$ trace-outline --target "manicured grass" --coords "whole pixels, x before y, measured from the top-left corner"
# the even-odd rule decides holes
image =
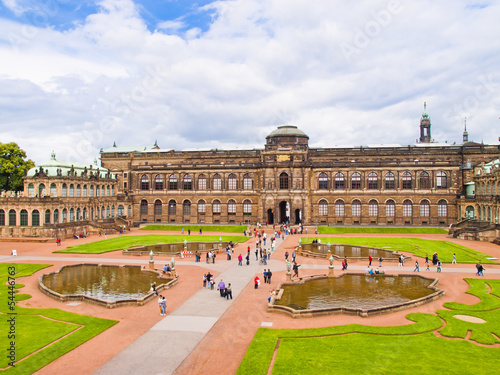
[[[441,228],[405,227],[334,227],[318,226],[318,233],[323,234],[333,234],[356,233],[420,233],[441,234],[445,234],[449,231]]]
[[[457,263],[476,263],[479,261],[484,264],[498,264],[497,262],[487,259],[487,255],[467,247],[448,241],[442,241],[408,238],[399,238],[345,237],[321,237],[321,243],[344,244],[383,248],[394,251],[412,253],[419,257],[425,258],[426,253],[431,260],[433,252],[437,252],[440,260],[445,263],[451,263],[454,252],[457,258]],[[310,237],[308,238],[303,238],[303,242],[308,243],[319,237]],[[471,272],[475,272],[475,268],[471,268]]]
[[[267,374],[276,347],[278,352],[272,370],[272,374],[379,374],[427,374],[432,373],[455,374],[473,374],[492,373],[500,364],[500,348],[480,346],[472,342],[490,345],[498,343],[500,332],[500,310],[495,303],[486,302],[481,305],[490,311],[444,310],[437,311],[439,316],[422,313],[409,314],[407,318],[416,322],[410,325],[387,327],[376,327],[356,325],[297,330],[271,329],[259,328],[237,372],[238,375]],[[497,299],[498,287],[498,280],[482,280],[468,280],[473,293],[483,299],[487,296]],[[455,318],[457,314],[476,316],[485,320],[484,324],[464,322]],[[468,331],[472,331],[469,340],[451,340],[434,335],[437,329],[443,336],[464,339]],[[482,283],[492,285],[492,295],[478,286]],[[445,327],[440,317],[446,321]]]
[[[240,236],[197,235],[155,235],[133,236],[121,236],[79,245],[72,246],[62,250],[54,251],[60,253],[74,253],[97,254],[126,249],[133,247],[151,245],[163,243],[179,243],[185,240],[188,242],[219,242],[219,238],[222,238],[222,241],[232,241],[236,243],[242,243],[248,240],[250,237]]]
[[[177,231],[181,232],[183,228],[186,235],[188,230],[191,230],[191,234],[199,233],[200,227],[203,232],[208,231],[220,232],[229,233],[241,233],[249,227],[245,225],[180,225],[158,224],[154,224],[148,225],[139,230],[154,230],[173,231]]]
[[[2,264],[0,266],[0,312],[3,317],[0,321],[0,332],[5,335],[2,341],[2,352],[6,353],[8,348],[7,344],[11,340],[15,341],[16,365],[1,372],[5,374],[32,374],[44,366],[115,324],[115,321],[70,313],[57,309],[33,309],[16,306],[15,311],[9,310],[8,301],[8,290],[5,284],[8,279],[8,267],[14,267],[16,283],[19,277],[27,276],[50,265],[22,264]],[[15,338],[8,340],[6,333],[11,325],[6,320],[14,315],[2,315],[15,312]],[[7,367],[9,359],[3,354],[0,359],[0,367]],[[16,294],[16,301],[28,299],[30,295]],[[16,289],[21,288],[22,284],[16,284]]]
[[[500,308],[500,280],[491,280],[466,278],[465,280],[470,286],[467,293],[476,296],[480,298],[480,302],[476,304],[470,305],[454,302],[448,302],[444,304],[444,307],[449,309],[469,311],[488,311]],[[489,292],[489,287],[491,287],[491,295]]]

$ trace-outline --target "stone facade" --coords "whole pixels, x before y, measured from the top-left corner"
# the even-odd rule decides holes
[[[439,144],[430,140],[430,120],[425,110],[421,120],[422,141],[412,146],[393,146],[330,148],[308,148],[309,137],[294,126],[281,126],[267,136],[264,149],[188,151],[161,150],[156,146],[142,150],[143,146],[130,149],[113,147],[101,152],[101,162],[119,179],[117,191],[133,198],[132,221],[136,224],[147,222],[178,223],[248,223],[262,222],[277,223],[289,220],[292,224],[319,225],[345,224],[350,225],[448,225],[461,219],[457,207],[457,197],[465,193],[464,184],[473,180],[472,167],[490,160],[498,154],[498,147],[468,142],[459,145]]]

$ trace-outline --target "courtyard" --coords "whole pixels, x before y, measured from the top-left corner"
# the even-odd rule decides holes
[[[118,235],[65,240],[60,247],[53,242],[0,242],[0,258],[3,263],[51,265],[28,276],[16,278],[20,294],[32,296],[18,303],[18,309],[36,311],[33,316],[62,321],[77,314],[97,319],[86,325],[103,327],[62,351],[60,355],[38,370],[37,374],[69,373],[84,374],[164,373],[173,374],[216,373],[220,374],[343,373],[365,373],[368,369],[373,373],[402,373],[404,367],[414,373],[426,373],[432,369],[446,370],[447,358],[455,358],[451,370],[459,368],[463,374],[481,371],[478,362],[485,368],[498,366],[499,328],[498,324],[500,264],[486,264],[485,278],[475,276],[474,258],[465,263],[457,250],[457,264],[444,263],[442,272],[438,274],[433,266],[426,273],[422,253],[415,257],[412,242],[423,244],[444,241],[479,252],[491,258],[500,258],[500,247],[491,243],[455,240],[438,233],[352,233],[311,235],[312,231],[307,235],[290,235],[278,243],[267,265],[261,265],[254,259],[255,238],[240,239],[229,262],[223,254],[219,254],[215,263],[195,262],[194,257],[176,258],[176,270],[179,276],[178,285],[161,292],[167,299],[167,317],[160,316],[156,299],[140,307],[134,306],[108,309],[85,303],[62,303],[49,298],[38,290],[37,281],[40,274],[55,271],[64,265],[83,263],[148,265],[148,256],[125,256],[119,251],[96,253],[89,252],[71,253],[73,246],[118,239]],[[420,264],[420,274],[439,278],[438,287],[445,292],[444,296],[432,302],[413,308],[365,318],[348,315],[335,315],[298,319],[267,311],[267,301],[270,291],[286,280],[285,252],[295,252],[299,237],[303,239],[322,239],[323,243],[340,239],[355,242],[370,240],[395,244],[399,242],[409,250],[403,254],[413,257],[402,269],[396,262],[385,262],[382,267],[387,274],[412,273],[416,258]],[[60,328],[61,334],[56,337],[40,333],[39,345],[30,349],[16,366],[15,372],[7,368],[4,373],[32,373],[31,367],[23,368],[23,362],[50,347],[50,342],[62,342],[72,337],[72,329]],[[328,262],[324,259],[299,256],[300,276],[324,274],[328,273]],[[202,289],[202,277],[210,271],[217,282],[222,279],[233,286],[233,300],[221,299],[217,290]],[[134,230],[121,237],[164,235],[179,235],[180,231]],[[254,276],[261,277],[264,268],[273,270],[272,282],[254,289]],[[484,320],[485,324],[460,322],[454,318],[454,314],[478,317]],[[348,272],[364,273],[366,261],[349,262]],[[250,245],[250,265],[237,266],[237,255],[245,253]],[[171,260],[169,256],[154,256],[155,268],[159,269]],[[242,234],[204,231],[203,235],[220,238]],[[43,312],[48,309],[59,309],[59,320]],[[342,274],[340,263],[335,261],[335,276]],[[17,257],[10,256],[12,248],[17,250]],[[443,260],[448,263],[450,254],[443,254]],[[265,232],[270,236],[273,228],[267,227]]]

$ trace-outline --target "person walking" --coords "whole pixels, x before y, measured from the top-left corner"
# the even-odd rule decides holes
[[[373,265],[372,264],[372,261],[373,259],[371,255],[369,255],[369,266]]]
[[[212,255],[212,262],[214,265],[215,261],[216,255],[215,251]]]
[[[382,263],[383,259],[382,255],[380,255],[379,260],[379,268],[382,267]]]
[[[254,289],[258,289],[258,288],[260,284],[260,280],[258,276],[259,275],[255,276],[254,281]]]
[[[425,263],[426,267],[426,271],[430,271],[430,268],[428,258]]]
[[[271,283],[271,281],[272,273],[270,269],[268,269],[267,272],[267,281],[270,285]]]
[[[246,265],[249,265],[250,264],[249,259],[250,261],[250,253],[248,252],[246,256]]]
[[[478,276],[483,277],[484,277],[484,268],[479,262],[478,265],[479,263],[478,270]]]
[[[416,260],[415,265],[414,273],[415,272],[419,272],[419,265],[418,260]]]
[[[442,269],[441,267],[442,265],[440,260],[437,260],[437,272],[440,273]]]
[[[221,297],[225,297],[225,291],[226,287],[225,284],[222,279],[221,279],[219,283],[218,284],[218,290],[220,291],[220,295]]]
[[[156,295],[157,296],[159,295],[156,289],[156,282],[153,282],[151,285],[151,289]]]
[[[163,306],[162,299],[163,301],[163,296],[160,295],[158,299],[158,304],[160,312],[161,317],[162,316],[164,315],[163,312]]]
[[[267,270],[265,268],[263,272],[264,279],[264,283],[267,283],[267,276],[268,278],[267,274]]]
[[[299,265],[294,261],[293,263],[293,267],[292,267],[294,272],[293,276],[296,277],[294,276],[298,277],[299,276],[298,273],[298,268],[301,266]]]
[[[232,290],[231,283],[228,283],[228,285],[226,287],[225,293],[227,301],[228,299],[229,301],[229,298],[233,299],[232,296]]]
[[[207,282],[207,274],[204,274],[203,279],[203,288],[206,288]]]
[[[162,301],[161,305],[163,316],[167,315],[166,314],[166,309],[167,307],[166,303],[166,299],[163,295],[162,297]]]
[[[243,258],[241,254],[239,254],[238,259],[238,265],[241,266],[242,266],[242,262]]]
[[[457,264],[456,258],[456,254],[454,253],[452,257],[452,264]]]

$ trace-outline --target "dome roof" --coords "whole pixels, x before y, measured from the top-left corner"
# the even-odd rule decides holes
[[[297,136],[308,137],[303,131],[297,128],[297,126],[287,125],[282,125],[284,126],[280,126],[269,134],[268,137],[281,136]]]

